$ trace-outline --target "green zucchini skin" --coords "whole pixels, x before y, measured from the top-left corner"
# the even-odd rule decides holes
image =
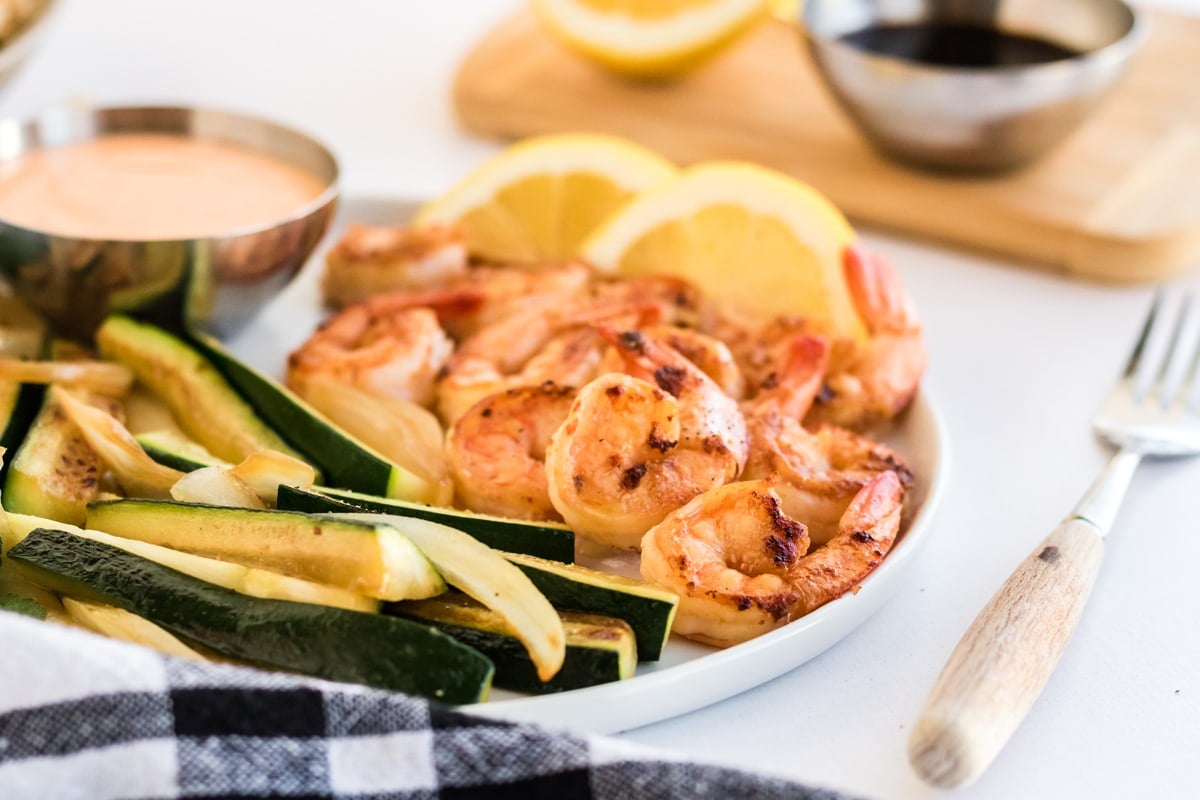
[[[289,446],[287,440],[256,412],[232,384],[221,376],[204,354],[179,337],[159,327],[121,315],[110,315],[96,332],[96,343],[102,355],[125,364],[155,393],[160,394],[189,434],[216,455],[235,462],[260,449],[271,448],[302,460],[305,456]]]
[[[309,460],[320,468],[327,484],[366,493],[386,496],[392,488],[393,464],[325,420],[308,404],[288,389],[236,358],[212,338],[194,333],[188,340],[265,420]]]
[[[387,605],[386,612],[429,625],[486,655],[495,665],[494,685],[499,688],[534,694],[551,694],[615,681],[631,676],[637,659],[633,633],[625,622],[611,618],[568,612],[561,613],[566,634],[566,656],[560,671],[546,683],[541,681],[524,645],[511,633],[500,616],[482,607],[463,607],[463,601],[441,597],[423,601],[414,601]]]
[[[412,517],[443,524],[457,529],[498,550],[522,553],[557,562],[570,563],[574,562],[574,534],[563,525],[513,520],[364,495],[359,493],[323,488],[309,490],[293,487],[279,486],[276,508],[311,513],[365,511]]]
[[[509,560],[522,570],[556,609],[579,611],[623,619],[633,630],[636,640],[638,657],[645,661],[658,661],[668,638],[678,601],[673,594],[650,584],[573,565],[566,565],[517,554],[509,554]]]
[[[149,440],[145,440],[140,436],[134,436],[145,453],[156,462],[165,466],[184,472],[192,472],[213,465],[213,463],[206,463],[183,453],[167,448]]]
[[[183,638],[233,658],[313,676],[420,695],[451,704],[475,703],[487,695],[494,669],[487,657],[428,626],[392,617],[286,601],[253,598],[204,582],[119,549],[50,529],[38,529],[9,551],[8,558],[33,581],[63,594],[113,605],[144,617]]]
[[[10,388],[11,394],[5,398],[6,402],[0,412],[0,421],[2,428],[0,435],[0,447],[5,448],[6,455],[0,461],[0,487],[4,482],[11,462],[41,409],[45,393],[45,386],[37,384],[20,384]]]
[[[30,514],[72,524],[81,524],[86,516],[86,505],[99,494],[99,478],[105,466],[51,394],[44,393],[41,407],[18,448],[3,457],[9,464],[0,498],[0,503],[6,511]],[[94,398],[89,395],[86,401],[112,411],[117,407],[115,400]]]
[[[346,492],[324,489],[308,490],[280,485],[277,497],[277,508],[311,513],[365,510],[418,517],[454,527],[507,554],[528,577],[556,609],[598,614],[622,619],[632,627],[636,638],[638,658],[647,661],[658,661],[669,635],[678,601],[671,593],[640,581],[626,579],[573,565],[565,555],[565,541],[560,541],[552,550],[560,559],[529,551],[549,548],[540,537],[562,533],[556,528],[548,528],[545,535],[536,529],[538,524],[499,520],[500,524],[508,523],[509,530],[492,525],[493,518],[376,498],[366,498]],[[573,556],[573,534],[570,551]]]

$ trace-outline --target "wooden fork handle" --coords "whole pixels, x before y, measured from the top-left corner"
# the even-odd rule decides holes
[[[1096,526],[1076,517],[1061,524],[1026,558],[984,607],[951,654],[930,695],[910,737],[908,755],[913,767],[926,782],[941,788],[953,788],[975,780],[1005,744],[1037,698],[1056,665],[1079,618],[1097,576],[1103,558],[1103,540]]]

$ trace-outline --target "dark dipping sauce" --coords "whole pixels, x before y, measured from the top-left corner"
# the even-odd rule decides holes
[[[973,25],[946,23],[915,23],[872,26],[841,36],[840,40],[862,50],[934,66],[972,68],[986,68],[1034,65],[1077,57],[1080,52],[1041,38]]]

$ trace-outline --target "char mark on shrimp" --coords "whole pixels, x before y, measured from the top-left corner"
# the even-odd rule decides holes
[[[682,367],[671,365],[662,365],[654,370],[654,379],[659,388],[678,398],[681,391],[686,372]]]
[[[621,332],[618,337],[618,346],[624,350],[640,355],[644,355],[645,351],[645,338],[638,330]]]
[[[786,535],[782,536],[769,535],[764,540],[765,549],[776,566],[785,566],[793,564],[798,560],[800,554],[794,537]]]
[[[660,435],[657,425],[654,425],[648,437],[647,442],[648,446],[657,451],[664,454],[673,447],[677,446],[678,442],[667,438]]]
[[[621,481],[621,485],[624,489],[633,490],[637,488],[647,471],[647,466],[643,463],[637,463],[625,470],[622,475]]]

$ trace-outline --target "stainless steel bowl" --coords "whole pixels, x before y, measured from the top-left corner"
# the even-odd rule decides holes
[[[998,171],[1026,165],[1058,144],[1078,125],[1119,76],[1144,37],[1144,25],[1135,9],[1117,0],[808,0],[802,4],[801,23],[809,54],[838,101],[870,141],[887,154],[910,164],[951,170]],[[932,22],[985,27],[1044,39],[1081,53],[1076,57],[1034,65],[973,68],[931,66],[899,58],[874,54],[839,39],[873,25]]]
[[[222,337],[233,333],[290,281],[327,230],[338,202],[338,164],[328,149],[306,135],[280,125],[237,113],[182,107],[123,107],[99,109],[55,109],[31,121],[0,121],[0,169],[34,149],[87,140],[103,134],[126,132],[168,133],[229,144],[277,158],[312,173],[325,187],[322,193],[281,220],[201,238],[170,240],[98,240],[33,230],[0,220],[0,273],[59,333],[86,339],[110,311],[131,312],[173,328],[196,324]]]

